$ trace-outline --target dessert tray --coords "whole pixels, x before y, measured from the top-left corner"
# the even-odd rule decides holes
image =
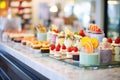
[[[23,51],[33,54],[37,55],[35,54],[41,55],[42,58],[54,59],[53,60],[62,62],[66,64],[69,64],[76,67],[88,69],[104,69],[109,68],[120,67],[120,61],[115,61],[114,58],[112,59],[111,63],[107,64],[91,65],[86,65],[88,66],[84,65],[81,65],[79,61],[71,60],[73,59],[68,59],[64,56],[60,57],[54,57],[54,55],[47,53],[41,53],[41,51],[39,50],[32,49],[26,46],[20,45],[19,43],[11,42],[12,43],[7,43],[7,45],[12,46],[10,47],[17,49],[15,50]],[[14,44],[16,45],[11,45]],[[18,46],[20,47],[15,47]]]
[[[55,57],[52,55],[48,55],[50,54],[46,55],[46,57],[49,57],[56,60],[64,62],[64,63],[72,65],[78,67],[88,69],[102,69],[109,68],[120,67],[120,61],[116,61],[113,59],[109,64],[105,63],[107,64],[103,63],[105,64],[101,63],[98,65],[81,65],[79,61],[76,61],[71,59],[67,59],[64,57],[60,57],[62,58]],[[44,55],[44,54],[43,53],[43,55]]]

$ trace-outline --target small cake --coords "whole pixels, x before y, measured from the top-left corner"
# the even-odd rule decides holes
[[[80,61],[79,59],[80,63],[81,64],[86,66],[95,65],[99,65],[99,56],[97,51],[96,50],[98,46],[98,40],[95,38],[83,37],[81,40],[82,48],[80,54]]]
[[[95,24],[90,24],[89,31],[87,32],[87,36],[89,36],[91,38],[97,38],[99,42],[102,42],[103,37],[104,39],[104,34],[102,30]]]
[[[66,55],[66,47],[63,43],[61,50],[61,53],[63,56]]]
[[[37,42],[39,41],[32,41],[31,43],[31,47],[34,49],[40,49],[42,45],[39,43]]]
[[[42,45],[40,49],[41,51],[41,53],[49,53],[50,50],[49,49],[50,45],[49,42],[45,41],[39,41],[39,45],[40,43]]]
[[[76,61],[79,61],[79,53],[81,52],[79,52],[77,47],[74,47],[73,50],[73,55],[72,59]]]
[[[60,48],[61,48],[60,44],[58,44],[55,49],[55,53],[54,56],[57,57],[61,57],[61,53]]]
[[[116,61],[120,61],[120,38],[116,38],[114,42],[113,41],[112,45],[114,49],[114,55],[115,53],[114,57],[115,62]]]
[[[72,59],[73,55],[72,57],[72,53],[73,47],[72,46],[68,48],[66,54],[66,58],[71,59]]]
[[[50,46],[50,54],[54,54],[55,52],[55,46],[56,45],[52,44]]]
[[[40,47],[41,53],[49,53],[50,52],[49,48],[43,48],[45,47],[41,48]]]
[[[99,47],[100,59],[100,63],[110,63],[112,60],[112,47],[110,41],[111,43],[111,40],[106,38],[103,38],[102,44],[101,42]],[[109,41],[109,42],[108,43],[108,41]]]

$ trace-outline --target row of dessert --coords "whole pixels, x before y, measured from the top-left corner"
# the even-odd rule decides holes
[[[116,61],[120,61],[120,38],[116,38],[113,42],[111,38],[104,38],[104,32],[95,24],[91,24],[88,31],[81,30],[78,32],[73,32],[66,28],[65,29],[64,31],[60,32],[57,28],[57,27],[53,25],[47,33],[47,41],[51,43],[52,45],[50,47],[50,54],[54,55],[56,57],[66,56],[66,58],[72,58],[76,60],[76,59],[80,61],[80,64],[89,65],[97,65],[101,63],[110,63],[112,60],[113,52],[115,53],[114,58]]]

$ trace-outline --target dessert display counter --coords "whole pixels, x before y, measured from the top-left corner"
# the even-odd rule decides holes
[[[7,59],[8,61],[8,63],[10,59],[13,65],[13,63],[18,63],[14,65],[18,67],[17,69],[21,72],[17,75],[21,78],[24,73],[24,79],[27,80],[33,80],[31,79],[40,80],[72,80],[104,80],[120,80],[120,67],[113,68],[101,69],[96,70],[90,69],[89,70],[87,69],[82,68],[72,65],[66,63],[58,60],[53,59],[49,57],[44,54],[43,55],[37,50],[33,50],[33,49],[22,45],[18,43],[10,42],[0,42],[0,56]],[[17,66],[21,66],[21,68],[19,67]],[[18,69],[20,68],[21,70]]]

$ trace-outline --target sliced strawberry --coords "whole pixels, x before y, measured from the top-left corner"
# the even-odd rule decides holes
[[[107,42],[112,43],[112,39],[110,37],[109,39],[108,37]]]
[[[51,44],[50,49],[53,50],[55,49],[55,45],[53,44]]]
[[[58,47],[56,47],[56,51],[60,51],[60,48]]]
[[[85,35],[84,31],[82,30],[80,30],[79,33],[80,36],[84,37]]]
[[[115,39],[115,43],[118,44],[120,43],[120,38],[116,38],[118,39]]]
[[[75,46],[73,49],[74,52],[77,52],[78,50],[77,46],[76,48]]]
[[[56,44],[58,45],[56,46],[60,48],[62,46],[60,44]]]
[[[70,47],[67,49],[68,52],[72,52],[73,48],[74,47]]]
[[[62,49],[66,49],[66,47],[63,43],[62,48]]]
[[[102,33],[102,30],[100,28],[96,30],[96,32],[101,33]]]

